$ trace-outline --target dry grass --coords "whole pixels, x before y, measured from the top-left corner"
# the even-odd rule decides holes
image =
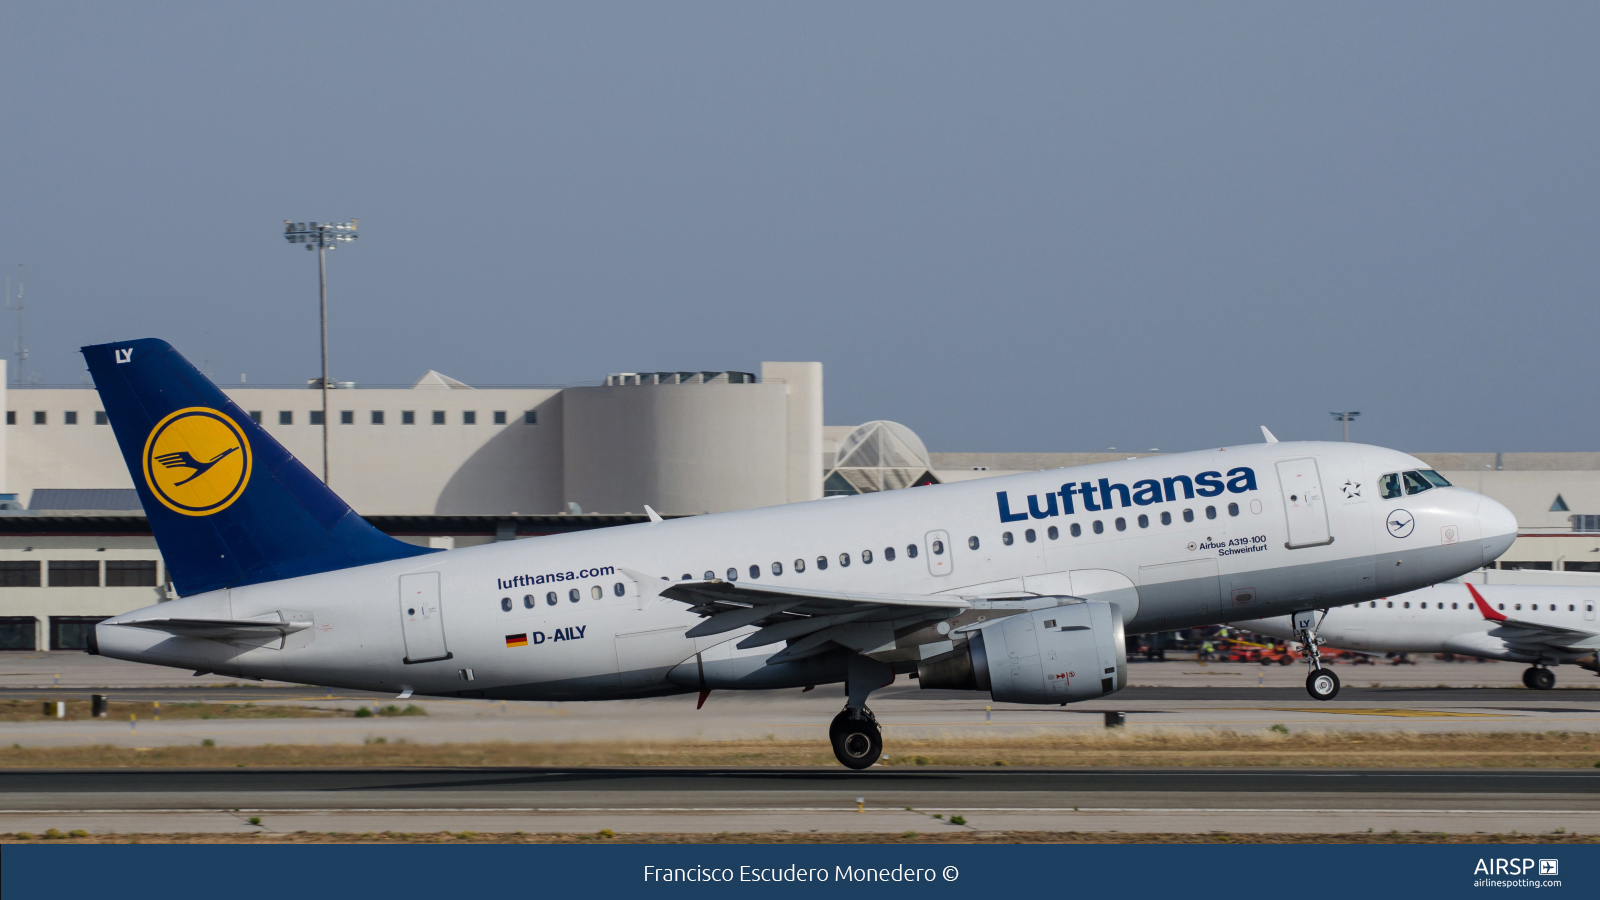
[[[1600,836],[1567,834],[1456,834],[1409,832],[1332,834],[1310,833],[1208,833],[982,832],[929,834],[791,833],[784,832],[703,834],[513,833],[446,832],[410,833],[384,831],[379,833],[318,833],[314,832],[237,834],[188,833],[67,836],[0,834],[0,844],[36,843],[91,844],[549,844],[919,844],[1474,844],[1537,844],[1552,845],[1600,843]]]
[[[350,711],[277,704],[166,703],[113,701],[109,703],[107,720],[127,722],[132,715],[141,721],[148,721],[158,716],[163,720],[220,719],[309,718],[350,717]],[[54,711],[55,701],[27,700],[0,701],[0,722],[12,722],[57,720]],[[92,720],[90,700],[66,700],[66,720]],[[52,711],[45,716],[43,708],[47,701]]]
[[[888,766],[1250,767],[1475,768],[1584,768],[1600,765],[1600,735],[1592,732],[1500,733],[1359,733],[1313,732],[1285,734],[1117,732],[1074,735],[891,741],[885,752]],[[765,741],[413,744],[395,743],[129,748],[106,746],[0,748],[0,768],[152,767],[585,766],[838,766],[828,746],[822,741]]]

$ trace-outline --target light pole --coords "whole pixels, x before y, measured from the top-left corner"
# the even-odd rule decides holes
[[[285,220],[285,237],[291,243],[305,244],[308,251],[317,250],[319,260],[319,273],[322,369],[320,383],[322,394],[322,450],[324,483],[329,484],[329,454],[328,450],[329,402],[328,392],[330,388],[328,361],[327,321],[326,252],[337,248],[337,244],[356,241],[357,218],[344,223],[292,222]]]
[[[1343,438],[1344,442],[1349,442],[1349,425],[1350,421],[1362,414],[1358,411],[1343,411],[1341,412],[1330,412],[1330,415],[1343,423]]]

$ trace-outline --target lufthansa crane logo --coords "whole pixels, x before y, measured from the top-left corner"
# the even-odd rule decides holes
[[[1395,509],[1389,513],[1386,522],[1386,526],[1390,534],[1397,538],[1404,538],[1409,536],[1413,531],[1415,524],[1414,518],[1409,511],[1402,509]]]
[[[210,515],[228,507],[242,494],[249,481],[252,465],[250,446],[241,429],[231,418],[215,410],[202,407],[191,407],[171,413],[158,423],[147,438],[143,455],[143,476],[150,490],[164,506],[183,515],[198,516]]]

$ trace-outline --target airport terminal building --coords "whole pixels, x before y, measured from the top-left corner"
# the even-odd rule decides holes
[[[615,373],[598,385],[476,388],[431,370],[409,388],[345,388],[330,393],[327,464],[332,488],[383,531],[423,546],[450,547],[644,521],[646,504],[664,516],[696,515],[1146,456],[1117,451],[1044,453],[929,452],[911,428],[887,420],[835,426],[824,425],[822,365],[815,362],[767,362],[759,371]],[[6,422],[0,440],[0,649],[81,649],[86,628],[98,619],[171,598],[164,568],[96,392],[87,388],[6,388],[0,361],[0,403]],[[1499,564],[1535,580],[1600,578],[1600,453],[1417,453],[1453,482],[1496,498],[1516,514],[1522,535]],[[314,472],[322,470],[322,394],[315,389],[239,387],[227,393]]]

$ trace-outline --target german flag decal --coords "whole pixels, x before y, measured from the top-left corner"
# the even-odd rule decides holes
[[[528,646],[528,638],[526,633],[506,635],[505,640],[507,648],[524,647]]]

